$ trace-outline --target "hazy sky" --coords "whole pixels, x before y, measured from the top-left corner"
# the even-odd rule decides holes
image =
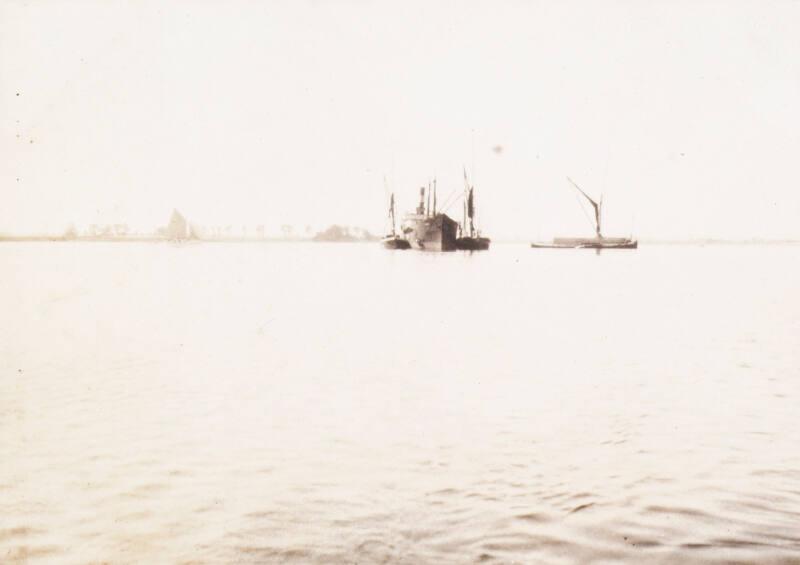
[[[462,187],[462,165],[474,173],[480,224],[490,236],[531,238],[591,233],[566,176],[570,176],[589,193],[605,195],[607,235],[635,233],[643,237],[800,237],[800,2],[754,1],[344,2],[2,0],[0,10],[0,232],[61,231],[67,224],[126,223],[147,230],[165,222],[174,206],[195,222],[211,225],[323,226],[335,222],[382,230],[386,201],[383,178],[387,176],[404,210],[413,207],[418,187],[436,174],[441,198]]]

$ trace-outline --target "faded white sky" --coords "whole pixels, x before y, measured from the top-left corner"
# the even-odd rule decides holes
[[[607,235],[635,233],[641,236],[800,237],[800,2],[754,1],[393,2],[117,1],[3,0],[0,13],[0,232],[60,231],[68,224],[125,222],[145,230],[165,222],[174,206],[194,221],[210,225],[353,224],[381,231],[385,207],[384,174],[391,180],[402,208],[412,208],[418,187],[437,174],[441,198],[462,186],[462,165],[474,167],[480,222],[489,236],[530,238],[587,232],[588,224],[565,177],[569,175],[590,193],[605,195]]]

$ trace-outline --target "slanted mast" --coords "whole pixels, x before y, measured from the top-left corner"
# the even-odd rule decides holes
[[[602,199],[602,195],[599,203],[595,201],[591,198],[571,179],[567,176],[567,180],[590,202],[594,209],[595,215],[595,227],[596,233],[598,238],[602,238],[601,229],[601,219]]]

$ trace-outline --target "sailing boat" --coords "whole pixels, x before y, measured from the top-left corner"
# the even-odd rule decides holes
[[[601,232],[602,196],[599,203],[590,197],[571,179],[567,176],[567,180],[590,202],[594,210],[595,216],[595,227],[596,237],[592,238],[579,238],[557,237],[553,239],[552,243],[543,243],[531,242],[531,248],[579,248],[602,249],[636,249],[638,246],[638,241],[629,237],[604,237]]]
[[[389,216],[391,220],[391,232],[380,240],[384,248],[391,249],[410,249],[410,243],[396,234],[395,207],[394,193],[391,193],[390,198]]]
[[[462,236],[456,239],[456,245],[457,249],[466,250],[489,250],[490,239],[480,235],[480,231],[475,229],[474,222],[475,211],[474,196],[474,187],[469,184],[465,168],[464,173],[465,192],[464,197],[463,220],[462,224],[459,228]]]

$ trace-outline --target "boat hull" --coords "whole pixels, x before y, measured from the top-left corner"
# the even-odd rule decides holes
[[[456,245],[457,223],[445,214],[438,214],[434,216],[429,216],[418,214],[409,214],[404,218],[402,230],[405,237],[413,249],[427,251],[453,251],[457,249]]]
[[[552,249],[638,249],[638,241],[630,238],[555,238],[552,242],[548,243],[544,242],[533,242],[529,245],[533,248]]]
[[[381,244],[384,248],[388,249],[397,250],[401,250],[410,249],[411,245],[406,239],[401,238],[398,236],[389,236],[381,239]]]
[[[457,249],[462,250],[478,251],[479,250],[488,250],[490,245],[490,239],[483,237],[464,237],[456,239],[456,245]]]

